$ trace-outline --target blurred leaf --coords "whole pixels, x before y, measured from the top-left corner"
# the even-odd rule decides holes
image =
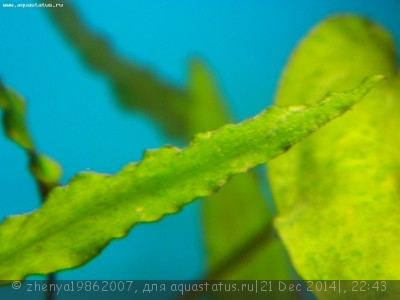
[[[217,193],[205,199],[203,203],[203,221],[205,229],[205,241],[209,271],[208,278],[217,279],[289,279],[289,269],[282,245],[273,235],[271,225],[272,219],[262,192],[259,179],[253,170],[248,173],[236,176]],[[214,129],[230,121],[227,111],[214,79],[211,74],[200,61],[192,61],[190,71],[189,91],[193,104],[188,112],[192,132],[197,132]]]
[[[7,136],[25,150],[29,158],[29,168],[39,187],[42,196],[46,196],[47,192],[52,188],[57,185],[61,177],[62,171],[60,165],[55,161],[46,155],[38,153],[34,145],[32,137],[31,137],[26,124],[26,114],[25,101],[15,92],[10,89],[8,89],[0,82],[0,107],[3,111],[2,122],[3,120],[3,127]]]
[[[56,161],[49,157],[45,155],[36,153],[36,154],[31,155],[30,169],[32,173],[38,180],[48,184],[56,183],[60,180],[62,173],[61,167]]]
[[[4,111],[2,120],[5,133],[8,138],[12,140],[23,148],[29,151],[34,148],[32,139],[29,133],[26,125],[25,116],[25,103],[22,98],[18,96],[15,92],[6,89],[0,81],[0,108]]]
[[[189,69],[190,73],[188,88],[188,94],[191,100],[187,110],[187,122],[189,126],[189,132],[193,134],[206,131],[213,130],[233,120],[229,113],[221,94],[219,92],[217,84],[212,74],[200,60],[196,59],[190,62]]]
[[[347,88],[367,74],[382,73],[390,77],[388,81],[378,87],[361,103],[355,106],[343,117],[329,124],[314,135],[293,148],[286,154],[273,161],[269,166],[269,174],[279,216],[276,221],[276,227],[288,250],[295,267],[300,275],[306,280],[345,279],[400,279],[399,248],[400,240],[399,165],[400,151],[400,80],[396,67],[394,44],[389,34],[379,26],[361,17],[349,15],[331,17],[320,24],[309,33],[294,52],[281,81],[276,103],[280,105],[293,105],[299,103],[308,103],[326,90]]]
[[[88,29],[80,18],[80,17],[69,3],[64,3],[63,9],[48,9],[46,10],[60,28],[62,32],[65,36],[77,50],[85,63],[92,68],[108,77],[117,95],[120,102],[124,107],[141,111],[153,117],[155,121],[160,123],[159,126],[172,136],[190,138],[189,133],[187,131],[186,109],[189,104],[189,100],[185,91],[163,82],[147,70],[136,65],[132,62],[121,58],[114,51],[105,39]],[[57,3],[58,1],[46,0],[50,3]]]
[[[117,174],[113,176],[88,172],[78,174],[67,186],[54,188],[40,209],[27,214],[7,217],[0,226],[0,280],[19,280],[30,274],[42,274],[81,265],[95,256],[113,239],[125,236],[132,226],[138,223],[158,220],[166,214],[177,212],[184,205],[199,197],[210,195],[223,185],[234,174],[245,172],[256,165],[264,163],[286,151],[294,144],[307,136],[332,119],[341,115],[362,97],[382,77],[378,75],[369,78],[354,90],[333,94],[324,101],[314,106],[274,107],[267,109],[255,117],[239,124],[229,124],[216,131],[198,134],[190,145],[183,150],[170,146],[146,152],[142,162],[129,164]]]

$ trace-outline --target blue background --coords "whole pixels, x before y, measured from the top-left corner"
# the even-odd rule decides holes
[[[211,1],[169,0],[121,0],[117,1],[83,0],[73,2],[91,28],[103,34],[120,54],[154,70],[158,75],[178,85],[185,85],[187,78],[187,62],[190,57],[199,56],[205,60],[217,76],[222,90],[238,120],[252,116],[271,103],[280,74],[293,47],[310,28],[331,13],[348,12],[361,13],[380,23],[393,33],[398,45],[400,38],[400,0],[369,1],[295,0],[258,0],[247,1],[225,0]],[[28,123],[39,150],[50,155],[62,164],[64,170],[63,183],[79,171],[87,169],[111,173],[118,171],[126,162],[139,160],[144,149],[158,147],[166,143],[178,143],[162,135],[149,119],[142,115],[126,113],[117,106],[108,82],[100,75],[86,68],[74,51],[54,27],[43,8],[8,9],[0,7],[0,76],[5,83],[20,92],[28,100]],[[136,226],[126,238],[114,241],[95,259],[83,267],[59,273],[59,279],[195,279],[203,275],[205,258],[200,224],[199,201],[185,207],[181,213],[169,216],[159,222]],[[1,135],[0,142],[0,220],[7,215],[28,212],[40,206],[36,188],[26,169],[26,157],[21,149]],[[19,3],[11,0],[1,0],[1,3]]]

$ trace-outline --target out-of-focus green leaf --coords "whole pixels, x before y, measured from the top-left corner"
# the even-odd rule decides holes
[[[203,203],[203,217],[208,264],[210,271],[207,278],[218,279],[290,279],[289,270],[283,248],[279,241],[273,235],[271,225],[272,220],[257,175],[253,170],[235,177],[229,182],[217,193],[205,199]],[[230,121],[227,111],[214,79],[211,74],[200,61],[193,61],[190,70],[189,92],[193,104],[188,112],[192,132],[197,132],[214,129]]]
[[[6,136],[12,140],[23,148],[29,151],[34,148],[32,139],[29,133],[26,125],[25,116],[25,103],[22,98],[18,96],[15,92],[6,89],[0,81],[0,107],[3,111],[3,115],[2,119],[4,132],[5,132]]]
[[[211,73],[200,60],[191,60],[189,67],[189,75],[188,94],[191,100],[188,105],[187,114],[187,123],[189,127],[189,132],[193,134],[206,131],[213,130],[229,122],[232,122],[232,118],[229,113],[218,87]]]
[[[62,173],[60,165],[55,161],[46,155],[38,153],[35,148],[33,140],[28,130],[26,123],[26,114],[25,101],[15,92],[10,89],[7,89],[0,81],[0,107],[3,111],[2,122],[3,120],[3,127],[6,135],[25,150],[29,158],[29,168],[38,185],[43,197],[52,188],[57,185]]]
[[[188,106],[189,99],[185,91],[164,82],[147,70],[136,65],[132,62],[119,57],[105,39],[88,29],[84,24],[77,13],[69,3],[64,3],[63,9],[47,9],[47,12],[53,17],[55,24],[59,26],[65,36],[77,49],[79,54],[87,65],[108,77],[121,103],[124,107],[141,111],[151,116],[169,134],[176,137],[180,137],[191,138],[188,131],[186,111]],[[56,3],[58,1],[48,0],[49,3]]]
[[[32,153],[30,161],[30,169],[33,175],[40,181],[47,184],[57,183],[61,179],[62,171],[60,165],[56,161],[49,157],[43,154]]]
[[[341,115],[360,99],[382,76],[377,75],[368,78],[358,87],[350,91],[332,94],[324,101],[312,106],[271,107],[253,118],[238,124],[228,124],[216,131],[198,134],[190,145],[183,150],[170,146],[146,152],[141,162],[129,164],[117,174],[113,176],[89,172],[77,174],[67,186],[54,188],[40,209],[27,214],[7,217],[0,226],[0,280],[19,280],[30,274],[42,274],[81,265],[93,257],[114,238],[120,238],[126,235],[132,226],[140,222],[155,221],[167,214],[176,212],[197,197],[208,196],[224,185],[229,178],[235,174],[245,172],[256,165],[264,163],[286,151],[293,145],[321,127],[332,119]]]
[[[269,166],[269,174],[278,212],[276,227],[287,248],[296,269],[304,279],[400,279],[400,221],[399,183],[400,165],[400,78],[396,69],[394,44],[388,33],[378,25],[358,16],[345,15],[332,17],[324,21],[311,31],[295,50],[281,81],[276,103],[280,105],[293,105],[299,103],[308,103],[326,90],[347,88],[367,74],[378,73],[386,74],[390,79],[379,86],[361,103],[353,107],[349,113],[329,124],[314,135],[294,147],[286,154],[273,161]],[[360,297],[368,297],[364,292]]]

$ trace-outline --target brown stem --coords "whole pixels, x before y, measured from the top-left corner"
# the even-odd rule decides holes
[[[230,256],[207,274],[208,275],[202,279],[206,281],[209,280],[215,280],[222,277],[229,272],[234,269],[244,261],[250,257],[255,253],[262,247],[267,243],[271,242],[275,234],[273,229],[272,222],[268,222],[251,238],[243,245],[238,249]],[[197,292],[193,291],[185,294],[184,296],[178,297],[182,300],[186,300],[193,299],[197,296],[203,292]]]
[[[272,240],[274,233],[272,223],[268,222],[252,237],[243,245],[238,249],[229,257],[219,265],[210,272],[203,280],[209,280],[221,278],[224,274],[228,273],[243,261],[252,255],[261,247]]]

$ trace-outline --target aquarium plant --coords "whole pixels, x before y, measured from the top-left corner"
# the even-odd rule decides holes
[[[29,213],[7,217],[0,223],[0,279],[4,284],[36,274],[48,275],[63,270],[81,266],[97,256],[114,239],[122,238],[138,224],[157,221],[169,214],[177,214],[184,205],[203,197],[203,221],[208,259],[208,279],[294,279],[293,267],[300,278],[308,280],[359,279],[399,279],[398,256],[398,213],[399,136],[400,85],[393,39],[388,32],[376,23],[357,15],[335,15],[324,20],[309,32],[294,50],[282,75],[274,104],[253,117],[241,122],[234,122],[212,74],[200,58],[190,61],[190,75],[187,87],[177,87],[162,80],[149,70],[121,57],[102,36],[89,29],[72,6],[65,3],[62,9],[49,9],[48,13],[62,34],[71,44],[86,65],[107,78],[119,104],[127,110],[139,111],[149,116],[165,133],[186,144],[182,147],[167,145],[157,149],[146,149],[140,162],[128,162],[117,174],[105,174],[92,171],[81,171],[65,185],[60,184],[61,166],[37,148],[27,125],[25,101],[12,87],[0,84],[0,101],[4,134],[26,151],[29,168],[43,200],[41,207]],[[259,174],[253,168],[267,163],[267,176],[276,210],[272,211],[265,200]]]

